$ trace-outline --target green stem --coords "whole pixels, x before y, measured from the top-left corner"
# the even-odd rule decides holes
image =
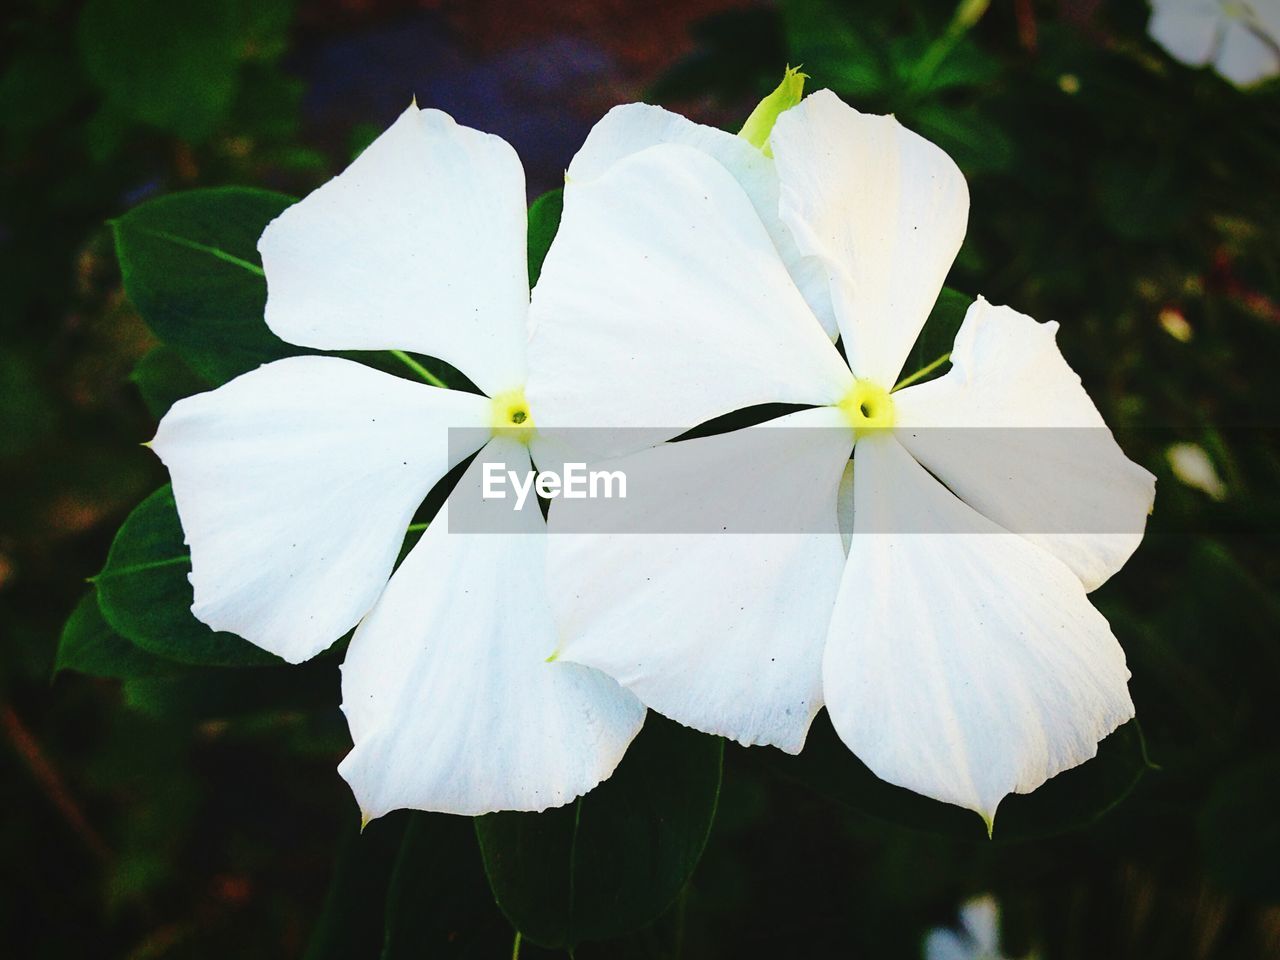
[[[409,525],[406,532],[416,532],[426,530],[429,525],[428,521]]]
[[[428,383],[441,388],[448,388],[442,379],[433,374],[422,365],[403,351],[397,350],[389,350],[391,354],[406,365],[411,370]]]
[[[522,941],[522,935],[520,931],[516,931],[513,942],[512,951],[511,956],[512,960],[519,960]]]
[[[933,361],[902,380],[896,384],[891,392],[896,391],[918,381],[932,372],[950,359],[951,353],[947,352]]]

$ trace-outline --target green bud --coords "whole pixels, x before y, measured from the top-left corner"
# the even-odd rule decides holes
[[[768,144],[771,132],[776,121],[780,114],[800,103],[803,96],[804,81],[808,78],[800,69],[787,67],[781,84],[756,106],[740,130],[739,135],[761,150],[768,156],[773,156]]]

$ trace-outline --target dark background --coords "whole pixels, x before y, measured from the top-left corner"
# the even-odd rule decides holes
[[[1280,400],[1280,98],[1275,81],[1249,93],[1172,61],[1146,37],[1144,3],[997,1],[971,31],[944,44],[951,4],[612,0],[597,2],[330,0],[207,3],[16,1],[5,16],[0,96],[0,954],[5,957],[262,958],[322,956],[318,928],[385,909],[377,880],[327,894],[339,849],[378,860],[405,821],[394,816],[353,840],[354,806],[333,768],[347,747],[334,674],[303,669],[278,687],[240,689],[237,706],[142,698],[118,682],[52,671],[61,628],[127,512],[166,478],[142,443],[155,426],[128,373],[155,342],[123,294],[106,221],[147,198],[196,186],[246,183],[301,195],[334,174],[415,97],[512,142],[527,167],[531,198],[554,186],[592,123],[613,104],[644,98],[733,130],[791,62],[862,110],[889,112],[949,150],[969,178],[973,201],[968,238],[948,285],[1062,324],[1058,341],[1128,452],[1160,477],[1150,534],[1128,567],[1094,595],[1128,653],[1149,769],[1088,822],[1033,839],[970,839],[915,828],[782,776],[762,751],[728,750],[719,814],[706,855],[684,896],[655,927],[620,944],[579,948],[578,956],[919,956],[922,937],[972,894],[993,891],[1005,907],[1007,952],[1056,957],[1280,957],[1280,603],[1277,550]],[[509,956],[512,933],[484,891],[466,821],[456,821],[457,842],[434,860],[448,946],[405,955]],[[1176,441],[1201,445],[1226,485],[1217,499],[1174,478],[1165,452]],[[376,946],[331,955],[376,958]]]

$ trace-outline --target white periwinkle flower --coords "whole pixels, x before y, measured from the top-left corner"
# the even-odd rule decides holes
[[[1152,0],[1152,12],[1147,31],[1174,58],[1188,65],[1197,67],[1212,63],[1217,72],[1232,83],[1242,87],[1253,85],[1280,72],[1280,0]]]
[[[960,929],[936,928],[927,935],[924,946],[924,960],[1006,960],[1000,949],[1000,918],[999,907],[995,899],[988,894],[966,901],[959,910]]]
[[[342,671],[343,704],[355,746],[340,767],[367,817],[404,807],[473,814],[499,809],[537,810],[567,802],[608,777],[643,721],[644,708],[613,680],[589,668],[543,662],[557,643],[545,589],[545,524],[536,508],[503,520],[507,533],[450,533],[449,505],[482,514],[508,504],[456,503],[458,497],[478,498],[479,478],[467,476],[392,576],[409,522],[431,487],[472,450],[450,449],[449,427],[474,428],[484,449],[467,474],[487,458],[527,469],[541,442],[524,396],[528,306],[525,187],[518,156],[503,140],[456,124],[445,113],[411,107],[345,171],[269,224],[259,243],[268,284],[267,325],[290,343],[325,350],[407,350],[442,358],[464,372],[486,396],[406,381],[342,358],[310,356],[277,361],[172,407],[152,444],[168,468],[193,560],[194,615],[215,629],[231,631],[293,663],[314,656],[356,626]]]
[[[1086,594],[1119,569],[1139,543],[1155,491],[1152,475],[1126,458],[1054,342],[1056,327],[978,299],[957,334],[948,374],[929,382],[893,389],[964,236],[968,205],[966,181],[947,155],[891,118],[860,114],[823,90],[779,116],[757,177],[728,134],[659,122],[653,111],[616,110],[583,149],[589,160],[608,142],[611,161],[569,180],[561,226],[532,306],[531,364],[556,375],[530,382],[530,397],[558,424],[662,428],[667,438],[727,412],[774,401],[813,407],[746,430],[628,453],[625,434],[593,451],[626,471],[636,492],[651,478],[668,492],[673,517],[638,518],[656,533],[580,532],[581,500],[552,505],[548,580],[561,632],[560,658],[602,668],[660,712],[697,729],[797,753],[824,701],[841,738],[880,778],[992,817],[1005,794],[1027,791],[1095,754],[1097,742],[1133,715],[1124,653]],[[705,514],[703,529],[748,530],[761,511],[784,519],[777,533],[712,536],[686,531],[680,512]],[[826,302],[838,324],[849,363],[832,344],[813,305]],[[737,503],[743,470],[755,479],[750,505]],[[838,533],[851,508],[847,558]],[[811,289],[816,265],[827,289]]]

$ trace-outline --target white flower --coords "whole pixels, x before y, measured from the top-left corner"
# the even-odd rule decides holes
[[[1280,0],[1152,0],[1152,12],[1147,31],[1174,58],[1190,66],[1203,66],[1211,62],[1219,74],[1238,86],[1249,86],[1280,72]]]
[[[848,357],[845,363],[788,272],[777,233],[716,151],[668,142],[648,147],[643,126],[609,166],[569,182],[561,227],[533,301],[530,395],[561,424],[647,426],[669,438],[720,414],[770,401],[814,406],[747,431],[657,447],[619,459],[635,491],[647,476],[666,485],[674,518],[638,518],[660,533],[575,535],[581,502],[556,501],[551,510],[550,586],[562,637],[559,657],[602,668],[663,714],[701,730],[798,753],[823,701],[841,738],[876,774],[893,783],[979,812],[990,823],[1002,796],[1027,791],[1095,754],[1098,741],[1133,715],[1123,651],[1085,595],[1116,571],[1138,545],[1155,491],[1151,474],[1127,460],[1054,343],[1055,327],[979,299],[968,312],[951,354],[952,370],[936,380],[891,392],[963,238],[969,198],[963,177],[945,153],[888,117],[861,115],[824,90],[780,116],[770,139],[779,187],[777,213],[802,258],[820,263]],[[762,510],[786,519],[793,534],[714,536],[679,532],[689,502],[727,530],[751,529],[751,514]],[[743,470],[753,471],[756,494],[747,507],[713,496]],[[847,558],[840,543],[838,503],[853,531]],[[626,436],[594,452],[622,453]]]
[[[993,897],[986,895],[971,899],[962,905],[959,912],[961,926],[959,931],[943,928],[933,929],[926,938],[924,948],[925,960],[1005,960],[999,944],[1000,932],[999,906]]]
[[[411,107],[346,170],[269,224],[259,243],[268,284],[267,325],[289,343],[326,350],[407,350],[442,358],[461,370],[488,396],[448,390],[387,375],[345,359],[309,356],[272,362],[213,391],[177,403],[162,422],[153,446],[168,468],[193,561],[194,615],[215,629],[231,631],[293,663],[314,656],[356,626],[342,671],[343,704],[355,746],[340,767],[367,817],[404,807],[473,814],[499,809],[535,810],[565,803],[608,777],[643,721],[644,707],[608,677],[584,667],[544,663],[557,642],[545,592],[545,525],[537,509],[510,516],[510,533],[449,533],[449,507],[510,512],[508,505],[459,504],[458,497],[478,497],[480,462],[488,457],[525,470],[541,444],[525,394],[528,301],[525,188],[519,159],[503,140],[456,124],[443,113]],[[473,427],[485,448],[421,539],[391,576],[409,522],[430,489],[472,450],[450,449],[448,427]]]

